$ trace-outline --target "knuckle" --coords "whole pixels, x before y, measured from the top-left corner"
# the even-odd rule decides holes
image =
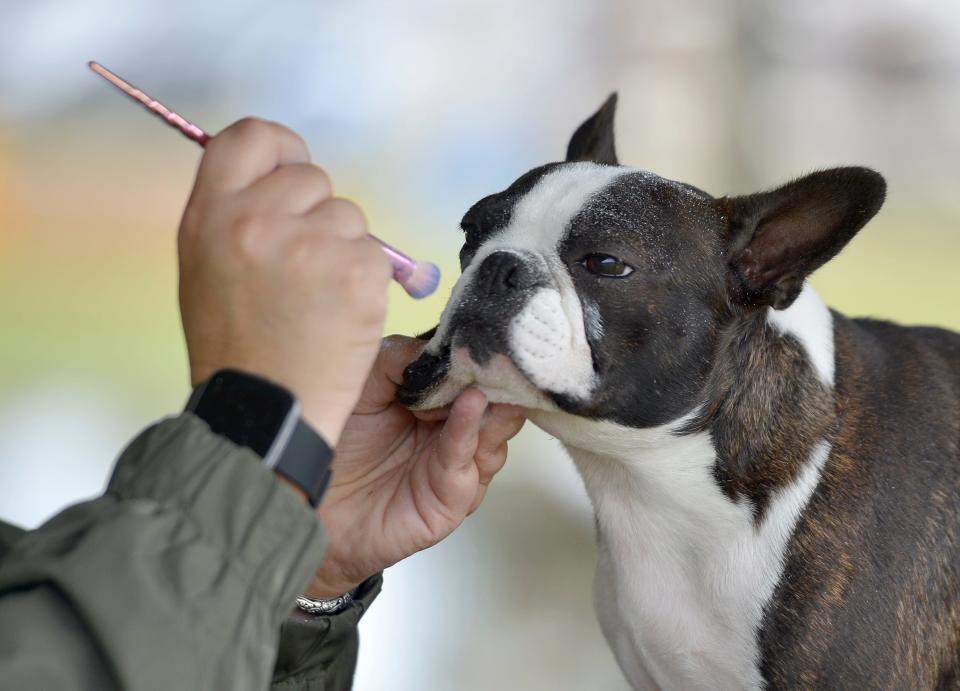
[[[347,288],[354,297],[361,297],[366,294],[370,276],[368,266],[360,258],[355,258],[342,269],[342,277]]]
[[[280,124],[271,122],[270,124],[274,129],[278,137],[289,139],[292,143],[305,152],[308,150],[308,146],[302,136],[290,128]]]
[[[269,127],[266,121],[252,117],[246,117],[231,124],[211,139],[205,147],[204,160],[225,158],[229,156],[235,156],[237,151],[245,150],[259,146],[261,142],[265,141]]]
[[[306,151],[306,145],[304,141],[296,132],[285,126],[275,122],[255,117],[245,117],[233,123],[211,140],[207,147],[218,148],[225,145],[224,142],[233,142],[248,147],[266,144],[285,139]]]
[[[309,158],[309,154],[307,145],[305,141],[298,133],[286,126],[276,122],[270,121],[260,121],[264,127],[264,138],[268,137],[277,143],[286,142],[288,150],[295,150],[301,152],[305,158]]]
[[[331,194],[332,188],[332,182],[327,172],[322,168],[314,164],[305,164],[306,175],[312,177],[311,184],[316,187],[318,191],[322,192],[322,198],[327,198]]]
[[[314,275],[317,265],[317,259],[324,251],[324,244],[322,239],[308,233],[302,233],[292,239],[289,252],[290,260],[294,268],[305,274]]]
[[[335,197],[328,202],[331,215],[342,234],[352,237],[358,237],[364,235],[367,230],[367,223],[364,213],[357,204],[345,198]]]
[[[214,138],[214,145],[218,139],[221,142],[229,140],[251,141],[263,138],[267,136],[270,128],[268,121],[253,117],[245,117],[235,122],[226,128],[221,134]]]
[[[246,117],[237,121],[233,127],[236,134],[240,136],[253,137],[259,137],[268,136],[272,128],[272,123],[266,120],[255,117]]]
[[[282,167],[283,174],[288,175],[291,181],[299,187],[305,187],[311,190],[315,198],[314,205],[323,203],[330,198],[332,190],[332,183],[326,172],[321,168],[311,163],[300,163]]]
[[[239,217],[233,224],[232,240],[235,247],[245,259],[257,259],[262,253],[266,227],[265,220],[259,216],[251,214]]]

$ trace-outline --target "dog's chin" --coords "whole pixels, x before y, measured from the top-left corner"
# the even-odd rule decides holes
[[[468,388],[474,387],[483,392],[489,402],[514,404],[532,409],[555,410],[555,406],[546,394],[538,389],[507,355],[499,353],[492,355],[483,366],[474,360],[465,346],[451,349],[449,366],[444,377],[430,388],[430,393],[410,407],[417,409],[428,409],[441,407],[449,404]]]

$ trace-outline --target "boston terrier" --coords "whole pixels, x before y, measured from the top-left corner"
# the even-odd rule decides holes
[[[936,328],[906,328],[882,321],[847,318],[827,308],[805,279],[840,251],[880,208],[887,188],[880,174],[858,166],[819,171],[764,193],[716,198],[697,188],[617,163],[613,133],[615,94],[572,135],[565,161],[536,168],[469,209],[463,219],[462,275],[422,355],[408,367],[398,398],[413,409],[449,404],[465,387],[478,386],[491,401],[524,405],[534,423],[561,441],[577,466],[595,511],[599,554],[593,595],[601,627],[628,681],[637,689],[960,689],[960,335]]]

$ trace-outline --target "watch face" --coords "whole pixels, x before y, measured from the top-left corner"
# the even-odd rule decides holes
[[[226,437],[239,445],[249,447],[261,457],[266,457],[295,404],[295,399],[289,392],[264,380],[239,373],[222,371],[215,374],[205,386],[193,412],[207,422],[213,432]]]

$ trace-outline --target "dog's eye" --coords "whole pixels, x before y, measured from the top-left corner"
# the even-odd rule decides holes
[[[613,256],[602,254],[590,254],[583,258],[580,262],[589,272],[599,276],[605,277],[622,278],[631,274],[634,270],[631,266]]]
[[[466,243],[475,244],[479,241],[480,233],[480,228],[478,223],[465,221],[461,223],[461,228],[464,233]]]

